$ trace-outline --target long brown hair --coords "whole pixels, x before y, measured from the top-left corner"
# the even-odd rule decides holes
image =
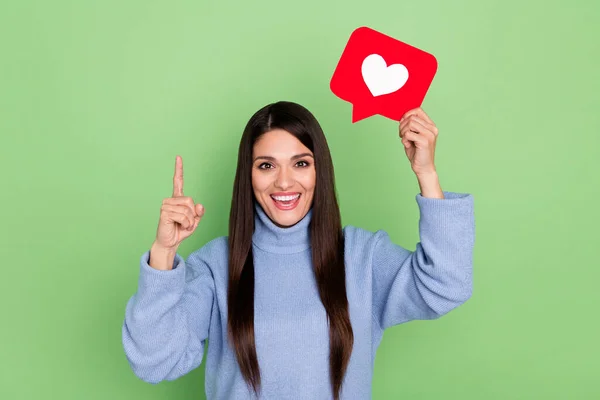
[[[261,382],[254,335],[254,271],[252,245],[252,237],[254,230],[254,195],[252,185],[252,154],[254,143],[262,134],[278,128],[289,132],[314,153],[316,183],[312,206],[313,212],[309,227],[314,272],[321,300],[326,310],[329,327],[330,353],[330,381],[335,400],[337,400],[353,347],[354,339],[349,313],[345,279],[344,242],[340,213],[335,188],[334,169],[329,149],[323,131],[313,114],[301,105],[291,102],[281,101],[264,106],[252,116],[245,127],[239,147],[237,168],[234,183],[229,225],[228,337],[233,344],[240,369],[246,381],[257,394],[260,389]]]

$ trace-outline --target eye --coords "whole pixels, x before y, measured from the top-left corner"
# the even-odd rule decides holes
[[[303,163],[306,165],[304,166],[302,166],[302,168],[306,168],[311,165],[306,161],[304,160],[301,160],[296,164]],[[258,166],[259,169],[273,169],[271,168],[262,168],[263,165],[266,165],[273,166],[269,163],[263,163]]]

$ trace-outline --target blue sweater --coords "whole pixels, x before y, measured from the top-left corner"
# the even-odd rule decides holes
[[[413,320],[435,320],[465,302],[471,295],[475,226],[472,194],[444,192],[445,199],[427,198],[416,195],[420,213],[419,225],[420,241],[412,252],[392,242],[384,229],[373,232],[349,225],[344,227],[346,280],[350,316],[354,334],[354,347],[342,387],[341,400],[370,399],[375,354],[386,328]],[[208,343],[205,365],[205,389],[207,399],[254,399],[241,374],[234,353],[227,340],[227,303],[228,257],[227,235],[213,239],[189,255],[186,261],[177,253],[172,270],[158,270],[149,266],[149,250],[141,258],[137,291],[127,302],[122,330],[123,345],[128,362],[137,377],[154,384],[164,380],[173,381],[201,365],[206,339]],[[321,303],[312,269],[311,252],[308,230],[312,209],[294,226],[286,228],[277,227],[255,201],[255,229],[253,236],[255,279],[255,338],[262,383],[262,399],[275,400],[293,399],[322,400],[333,398],[329,380],[329,331],[325,309]]]

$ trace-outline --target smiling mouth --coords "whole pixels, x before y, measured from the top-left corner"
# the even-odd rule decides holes
[[[270,196],[274,203],[277,208],[281,210],[290,210],[295,208],[299,202],[300,199],[302,194],[299,194],[297,198],[289,201],[280,201],[275,199],[271,196]]]

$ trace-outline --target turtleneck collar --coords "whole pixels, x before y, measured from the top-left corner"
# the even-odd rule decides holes
[[[310,243],[309,226],[313,211],[312,206],[304,218],[291,227],[287,228],[282,228],[274,224],[258,202],[254,199],[254,207],[255,211],[254,222],[254,230],[252,240],[255,245],[266,252],[281,254],[288,254],[300,252],[310,248]]]

